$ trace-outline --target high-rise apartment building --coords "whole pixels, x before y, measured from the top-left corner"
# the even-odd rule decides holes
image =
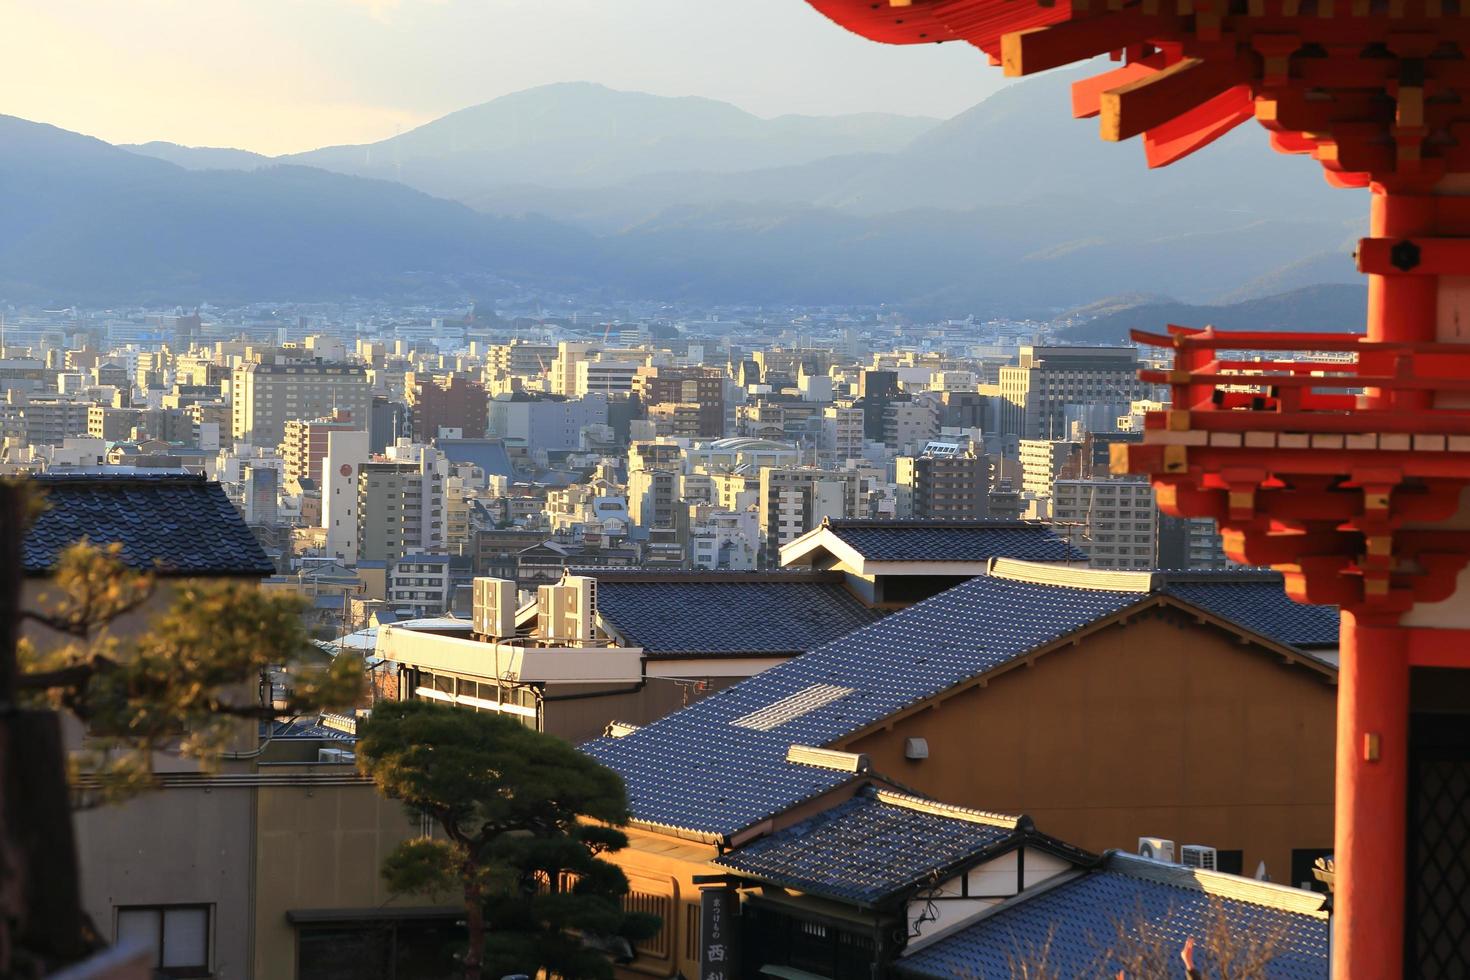
[[[295,419],[287,421],[283,440],[278,448],[284,461],[283,483],[308,478],[320,486],[322,481],[322,463],[327,453],[329,434],[334,431],[360,430],[362,426],[347,413],[340,411],[326,417],[305,420]]]
[[[639,368],[634,376],[632,390],[654,419],[657,406],[676,405],[683,409],[682,414],[666,408],[662,414],[670,419],[677,415],[685,420],[684,428],[690,428],[688,416],[693,413],[693,432],[670,433],[703,439],[716,439],[723,436],[725,420],[724,376],[717,368],[690,367],[648,366]]]
[[[482,438],[486,435],[488,418],[488,395],[483,385],[462,375],[453,375],[443,380],[410,372],[405,378],[405,394],[412,422],[413,437],[420,443],[428,443],[437,438],[442,428],[460,429],[462,438]]]
[[[861,408],[834,406],[824,408],[820,441],[820,449],[831,454],[838,460],[843,460],[861,457],[864,449],[864,415]]]
[[[760,471],[759,502],[760,527],[767,563],[773,561],[781,546],[820,524],[823,519],[863,518],[867,516],[867,500],[862,475],[854,471],[835,471],[801,467],[783,468],[771,467]]]
[[[234,440],[273,448],[282,441],[287,420],[326,417],[341,409],[355,419],[368,419],[373,395],[365,369],[357,365],[303,359],[266,362],[254,361],[238,367],[232,375],[232,432]]]
[[[921,451],[923,446],[939,434],[939,416],[937,403],[926,398],[888,403],[884,410],[883,425],[883,440],[890,452],[901,454],[915,454]]]
[[[1066,406],[1071,405],[1109,403],[1126,407],[1133,400],[1149,397],[1151,386],[1139,380],[1137,374],[1140,366],[1136,349],[1131,347],[1111,348],[1022,346],[1018,365],[1001,368],[999,381],[1002,400],[1002,431],[1027,439],[1054,439],[1067,437]]]
[[[899,517],[926,520],[972,520],[988,516],[987,462],[983,457],[972,454],[951,455],[924,455],[916,457],[899,457],[896,461],[896,482],[899,488]]]
[[[1036,496],[1047,497],[1051,495],[1053,483],[1060,478],[1081,476],[1083,445],[1077,442],[1064,440],[1034,439],[1022,439],[1019,443],[1019,456],[1022,476],[1021,489]]]
[[[528,343],[516,340],[509,344],[492,346],[488,349],[486,359],[486,370],[498,375],[528,378],[551,377],[553,364],[560,353],[555,345]]]
[[[32,394],[13,401],[18,416],[24,427],[27,444],[34,446],[47,445],[60,447],[66,438],[87,435],[90,403],[58,395]]]
[[[1157,514],[1152,486],[1145,478],[1133,479],[1059,479],[1053,483],[1052,518],[1056,529],[1089,555],[1089,564],[1096,568],[1125,569],[1150,569],[1156,565]]]
[[[642,527],[673,527],[675,508],[680,499],[679,493],[680,485],[679,473],[675,470],[663,469],[638,469],[630,472],[628,479],[628,499],[629,513],[633,522]]]
[[[392,562],[406,554],[419,552],[442,553],[446,549],[445,482],[448,468],[443,456],[429,447],[403,447],[417,452],[417,460],[407,451],[402,458],[373,459],[359,467],[357,486],[358,559]]]

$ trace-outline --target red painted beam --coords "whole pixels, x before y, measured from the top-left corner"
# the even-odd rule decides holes
[[[1158,72],[1103,93],[1100,101],[1101,109],[1100,132],[1103,140],[1122,141],[1162,126],[1197,109],[1243,81],[1245,72],[1231,62],[1185,58]]]
[[[1063,21],[1051,25],[1004,33],[1001,38],[1001,63],[1006,76],[1019,77],[1059,67],[1138,44],[1153,36],[1167,36],[1178,33],[1183,21],[1180,17],[1146,17],[1135,9]]]
[[[1463,275],[1470,273],[1470,238],[1405,237],[1401,239],[1379,238],[1366,238],[1359,241],[1356,255],[1358,271],[1371,275],[1418,275],[1422,276]]]

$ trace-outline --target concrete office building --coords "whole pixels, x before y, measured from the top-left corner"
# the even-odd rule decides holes
[[[572,393],[579,396],[594,392],[608,393],[621,392],[632,392],[634,380],[641,365],[631,361],[595,360],[581,360],[576,363],[575,374],[575,389]]]
[[[579,398],[523,392],[507,395],[498,395],[489,402],[488,428],[491,435],[533,449],[549,451],[574,451],[581,448],[581,432],[588,426],[608,424],[608,396],[604,393],[592,393]]]
[[[1136,377],[1140,366],[1136,349],[1131,347],[1110,348],[1021,346],[1018,365],[1000,368],[1000,385],[1002,399],[1002,431],[1027,439],[1051,439],[1067,436],[1066,406],[1102,402],[1126,404],[1133,400],[1149,397],[1153,388]]]
[[[348,412],[353,418],[369,419],[372,395],[365,368],[357,365],[324,362],[315,359],[268,362],[251,362],[238,367],[232,375],[232,432],[234,440],[273,448],[283,440],[287,420],[327,417],[337,410]]]

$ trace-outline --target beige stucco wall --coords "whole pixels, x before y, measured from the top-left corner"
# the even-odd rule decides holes
[[[285,918],[288,911],[339,909],[370,909],[393,904],[415,906],[443,904],[425,896],[397,897],[388,892],[379,873],[383,860],[402,840],[418,834],[418,820],[411,820],[402,804],[382,798],[371,784],[339,786],[260,788],[259,793],[258,841],[254,904],[256,977],[289,980],[296,976],[295,928]]]
[[[1335,686],[1306,667],[1283,665],[1282,658],[1176,610],[1147,613],[1125,626],[1113,625],[937,705],[835,747],[868,754],[875,770],[938,799],[995,811],[1032,814],[1040,830],[1090,850],[1135,849],[1140,835],[1243,851],[1243,869],[1252,874],[1262,858],[1275,881],[1289,878],[1291,849],[1333,846]],[[903,755],[909,737],[927,738],[931,758],[910,762]]]
[[[103,936],[112,939],[115,934],[115,910],[120,906],[200,903],[211,905],[211,952],[216,980],[237,980],[266,974],[250,973],[250,889],[254,842],[254,788],[170,788],[147,793],[123,804],[82,811],[75,818],[84,907]]]

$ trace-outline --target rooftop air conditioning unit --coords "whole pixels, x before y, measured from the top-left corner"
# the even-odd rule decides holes
[[[1138,843],[1138,855],[1151,860],[1167,863],[1175,863],[1175,843],[1171,840],[1153,837],[1140,837]]]
[[[1181,850],[1181,863],[1187,867],[1213,871],[1217,870],[1217,850],[1213,847],[1201,845],[1182,845]]]
[[[567,575],[558,584],[539,587],[537,598],[539,630],[546,640],[574,647],[590,645],[595,639],[596,601],[596,578]]]
[[[516,600],[516,584],[510,580],[488,577],[478,577],[473,580],[472,626],[475,633],[495,639],[513,638],[515,634]]]

